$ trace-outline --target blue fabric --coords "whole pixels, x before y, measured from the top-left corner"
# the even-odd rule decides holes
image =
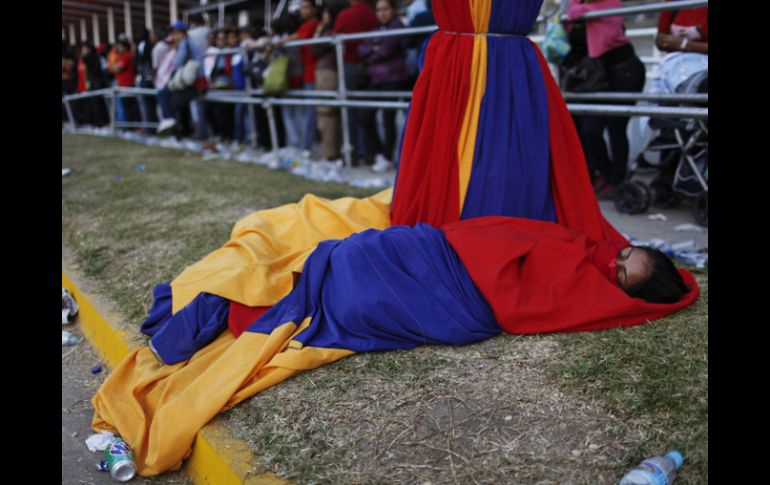
[[[461,219],[492,215],[518,217],[556,222],[556,213],[550,188],[549,171],[550,160],[548,110],[548,100],[543,76],[536,53],[529,40],[522,37],[501,37],[489,36],[486,87],[480,110],[473,166]]]
[[[526,36],[532,31],[534,27],[543,2],[543,0],[492,0],[488,32],[496,33],[508,33]]]
[[[310,326],[295,338],[305,346],[351,350],[357,352],[412,348],[422,344],[440,344],[463,345],[483,340],[501,332],[492,310],[475,286],[458,256],[447,242],[442,231],[425,224],[413,226],[394,226],[382,231],[370,230],[355,234],[342,241],[336,240],[322,242],[306,261],[301,278],[296,288],[246,330],[252,332],[269,333],[275,328],[289,321],[299,324],[307,317],[312,317]]]
[[[231,76],[233,83],[233,87],[237,90],[246,90],[246,79],[244,71],[245,61],[243,55],[239,53],[240,54],[234,54],[232,58],[232,69]]]
[[[226,329],[230,304],[229,300],[212,294],[201,293],[189,304],[172,316],[172,293],[170,285],[164,283],[156,286],[153,291],[154,302],[149,315],[140,328],[143,333],[151,337],[151,342],[157,353],[164,363],[171,365],[188,359],[199,350],[207,345]]]

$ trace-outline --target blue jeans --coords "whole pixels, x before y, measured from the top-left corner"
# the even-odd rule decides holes
[[[205,116],[202,102],[199,98],[200,94],[197,89],[191,87],[181,91],[172,91],[167,88],[164,88],[158,91],[157,98],[164,119],[173,118],[179,122],[179,116],[181,108],[186,104],[190,104],[191,114],[195,120],[196,128],[196,139],[203,140],[208,137]]]
[[[243,143],[249,142],[251,138],[251,123],[249,115],[248,105],[244,104],[236,104],[234,112],[234,140]]]
[[[281,113],[284,125],[286,138],[286,146],[300,147],[303,141],[303,130],[305,122],[305,108],[301,106],[281,106]]]

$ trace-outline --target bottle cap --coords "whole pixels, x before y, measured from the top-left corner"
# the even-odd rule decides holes
[[[684,461],[684,459],[682,455],[679,451],[673,450],[666,454],[665,456],[673,460],[675,464],[676,469],[680,468],[682,465]]]

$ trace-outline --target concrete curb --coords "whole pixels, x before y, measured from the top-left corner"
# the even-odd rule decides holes
[[[195,484],[220,485],[246,484],[251,485],[286,485],[291,483],[268,472],[255,474],[252,464],[258,462],[245,442],[230,437],[228,431],[215,419],[199,431],[193,444],[192,453],[182,467]],[[92,292],[86,294],[81,290],[84,286],[74,271],[62,261],[62,286],[71,292],[79,306],[78,322],[85,336],[110,368],[114,368],[133,350],[143,345],[143,340],[137,329],[123,325],[121,316],[111,311],[105,299]]]

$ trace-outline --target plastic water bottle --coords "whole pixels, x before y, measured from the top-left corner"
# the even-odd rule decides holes
[[[662,457],[658,456],[644,460],[641,464],[632,470],[621,479],[619,485],[670,485],[674,479],[676,470],[680,468],[684,460],[680,452],[673,450]]]

